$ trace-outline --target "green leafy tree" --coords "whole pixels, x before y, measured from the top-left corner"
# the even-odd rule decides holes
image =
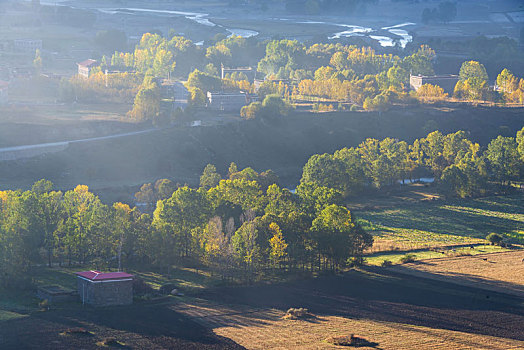
[[[217,186],[221,178],[220,174],[217,173],[215,165],[209,164],[204,168],[203,173],[200,178],[200,187],[205,188],[203,189],[208,190],[213,187]]]
[[[361,255],[364,249],[371,246],[373,239],[353,222],[352,215],[346,208],[335,205],[330,205],[321,211],[317,217],[313,220],[311,228],[320,254],[327,262],[331,262],[332,268],[339,266],[351,256],[357,256]]]
[[[477,61],[467,61],[462,64],[459,72],[459,76],[460,80],[464,82],[468,79],[473,78],[478,79],[481,81],[488,81],[488,75],[485,68],[482,64]]]
[[[135,119],[140,121],[147,120],[153,120],[159,116],[160,112],[160,103],[161,101],[160,90],[157,84],[152,81],[151,77],[146,77],[137,94],[134,100],[133,109],[127,114]]]
[[[516,137],[516,141],[518,145],[518,151],[520,155],[522,163],[523,161],[524,163],[524,126],[522,129],[518,131]]]
[[[88,255],[91,247],[96,247],[92,245],[95,235],[95,231],[102,233],[99,229],[103,223],[102,214],[104,207],[97,196],[90,192],[88,186],[82,185],[78,185],[74,190],[68,191],[64,194],[64,207],[66,212],[67,222],[63,227],[67,229],[64,233],[65,237],[61,240],[65,245],[65,250],[70,265],[74,260],[84,264],[87,260]]]
[[[496,81],[497,85],[502,93],[505,95],[511,94],[518,89],[519,82],[518,78],[513,75],[512,72],[505,68],[497,77]]]
[[[244,211],[251,210],[257,210],[261,208],[263,204],[264,197],[262,193],[260,185],[255,181],[251,181],[241,178],[242,179],[222,180],[219,182],[218,186],[211,188],[208,192],[210,200],[213,202],[215,208],[216,208],[225,203],[229,203],[233,205],[240,206]]]
[[[347,176],[345,164],[342,160],[329,154],[317,155],[312,156],[304,166],[301,181],[301,183],[310,183],[319,186],[333,188],[343,193],[346,192],[346,181]]]
[[[254,221],[254,214],[252,211],[248,211],[243,214],[243,224],[234,234],[231,239],[231,243],[236,257],[240,264],[244,265],[246,268],[248,282],[251,279],[253,274],[260,259],[261,255],[260,247],[257,242],[258,238],[258,230]]]
[[[166,231],[173,235],[175,239],[176,249],[180,255],[188,257],[194,246],[193,235],[197,229],[203,227],[211,216],[212,210],[211,204],[203,191],[194,190],[186,186],[177,189],[170,198],[158,201],[157,206],[153,215],[153,225],[157,226],[160,230]]]
[[[202,72],[198,70],[194,70],[189,76],[186,85],[189,88],[196,88],[201,90],[205,92],[214,92],[222,90],[222,80],[219,78]]]
[[[387,72],[387,77],[389,81],[390,84],[395,87],[400,89],[404,89],[409,83],[409,72],[407,71],[403,68],[399,66],[392,66]]]
[[[269,226],[269,230],[274,234],[269,241],[271,249],[270,254],[270,258],[274,266],[281,265],[282,261],[287,255],[286,248],[287,250],[288,245],[285,241],[282,232],[280,228],[276,223],[272,222]]]
[[[167,179],[160,179],[155,182],[154,188],[156,199],[159,200],[166,199],[172,196],[172,195],[176,189],[176,186],[171,180]]]
[[[485,155],[489,163],[494,178],[504,183],[518,178],[522,163],[518,150],[518,145],[515,139],[516,138],[499,136],[490,142],[485,153]]]

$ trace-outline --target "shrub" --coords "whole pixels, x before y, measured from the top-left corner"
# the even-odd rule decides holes
[[[406,263],[410,263],[415,261],[416,260],[416,256],[413,254],[406,254],[400,258],[400,262],[404,264]]]
[[[152,293],[154,290],[151,286],[151,285],[146,282],[142,279],[136,277],[133,281],[133,291],[135,295],[144,295]]]
[[[94,334],[84,328],[80,327],[76,327],[74,328],[70,328],[61,333],[61,335],[78,335],[91,336]]]
[[[350,267],[355,267],[364,265],[364,261],[363,257],[359,256],[355,257],[352,257],[347,260],[347,265]]]
[[[172,290],[177,289],[177,286],[174,284],[169,283],[169,284],[162,285],[159,289],[159,292],[164,295],[166,295],[170,294]]]
[[[353,104],[352,106],[351,104],[350,111],[355,112],[353,111],[358,111],[358,107],[357,106]]]
[[[378,344],[367,340],[363,338],[352,334],[348,336],[335,336],[327,338],[325,341],[330,344],[338,346],[342,346],[363,347],[370,347],[375,348]]]
[[[43,311],[49,310],[49,303],[48,299],[45,299],[40,302],[39,303],[39,308]]]
[[[392,266],[392,262],[389,260],[383,260],[381,264],[382,267],[388,267]]]
[[[110,337],[109,338],[105,338],[95,344],[99,346],[100,347],[104,347],[123,348],[128,348],[125,344],[121,342],[114,338]]]
[[[503,238],[501,235],[494,233],[490,233],[486,238],[490,243],[492,245],[501,245],[503,240]]]

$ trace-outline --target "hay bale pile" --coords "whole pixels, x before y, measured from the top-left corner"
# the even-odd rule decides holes
[[[353,347],[368,346],[375,344],[370,342],[364,338],[352,334],[348,336],[336,336],[328,338],[325,341],[330,344],[338,346],[355,346]]]
[[[289,319],[293,320],[302,319],[313,317],[313,315],[309,313],[308,309],[304,308],[289,308],[283,318],[284,319]]]

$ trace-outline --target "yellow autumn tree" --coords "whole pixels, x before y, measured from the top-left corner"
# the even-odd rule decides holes
[[[444,93],[444,89],[437,85],[428,84],[424,84],[417,90],[416,94],[419,99],[420,100],[424,102],[442,101],[443,100],[448,97],[448,94]]]
[[[269,241],[271,249],[270,256],[271,260],[276,267],[277,263],[280,266],[283,260],[287,255],[286,248],[287,250],[288,245],[284,240],[282,232],[280,228],[276,223],[272,222],[269,226],[269,230],[273,233],[273,237]]]

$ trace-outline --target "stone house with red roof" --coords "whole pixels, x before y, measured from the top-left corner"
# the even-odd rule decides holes
[[[128,305],[133,303],[133,275],[122,272],[115,272],[103,273],[99,271],[85,271],[76,273],[77,277],[78,292],[82,303],[97,307],[119,305]]]

